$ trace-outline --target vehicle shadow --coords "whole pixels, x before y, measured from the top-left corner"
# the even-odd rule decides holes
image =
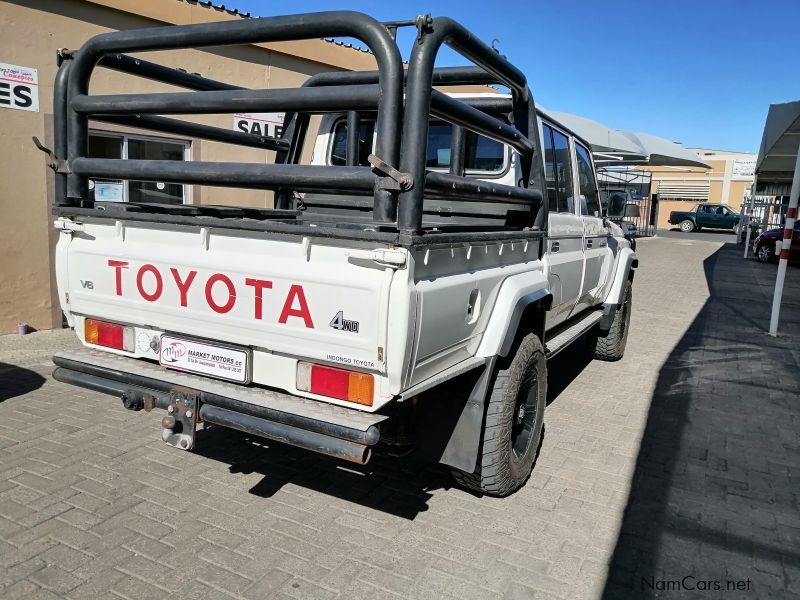
[[[553,403],[582,372],[591,362],[587,345],[586,335],[584,334],[555,356],[548,360],[547,367],[548,372],[547,387],[547,406]]]
[[[21,396],[40,388],[46,381],[45,377],[34,371],[14,365],[0,362],[0,402],[19,396]]]
[[[384,448],[375,453],[367,465],[358,465],[221,427],[208,427],[198,433],[198,447],[195,452],[207,458],[227,464],[231,473],[258,474],[263,478],[249,490],[251,494],[268,499],[285,486],[290,484],[407,519],[414,519],[418,513],[426,511],[433,491],[455,487],[446,466],[389,455]]]
[[[785,597],[787,584],[800,573],[800,538],[797,523],[797,478],[800,474],[797,393],[800,388],[800,357],[795,348],[800,335],[800,280],[785,289],[781,338],[765,336],[770,310],[751,271],[759,264],[742,260],[738,246],[724,246],[703,262],[710,297],[663,365],[653,393],[625,512],[606,580],[603,598],[660,597],[667,591],[690,591],[697,581],[719,582],[722,591],[748,591],[747,597]],[[727,587],[729,580],[748,587]],[[708,591],[694,586],[694,594]],[[721,591],[712,585],[710,591]]]
[[[268,498],[287,485],[295,485],[370,508],[411,520],[428,508],[428,502],[434,491],[456,487],[447,467],[437,463],[418,459],[413,455],[393,456],[386,447],[380,446],[367,465],[358,465],[221,427],[211,426],[198,432],[198,443],[195,452],[207,458],[227,464],[231,473],[258,474],[263,478],[249,490],[252,495]],[[548,405],[557,398],[591,361],[586,350],[585,335],[548,362]]]

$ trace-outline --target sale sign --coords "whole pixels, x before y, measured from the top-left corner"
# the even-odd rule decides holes
[[[39,111],[38,79],[38,73],[37,69],[4,63],[0,63],[0,108],[6,108],[37,112]]]

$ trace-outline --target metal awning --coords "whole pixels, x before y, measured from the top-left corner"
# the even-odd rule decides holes
[[[786,183],[791,182],[800,143],[800,101],[790,102],[770,105],[764,129],[756,166],[756,171],[759,185],[771,183]],[[788,185],[787,192],[779,195],[788,195]]]
[[[577,134],[590,144],[592,153],[602,155],[596,158],[602,159],[606,153],[613,156],[604,157],[614,162],[618,162],[615,157],[624,157],[634,160],[646,161],[647,157],[640,145],[620,132],[598,122],[584,117],[559,111],[547,110],[542,110],[542,112],[556,122],[563,125]],[[597,160],[597,162],[606,162],[603,160]]]
[[[702,161],[696,153],[687,149],[681,144],[661,137],[646,133],[622,131],[623,135],[638,144],[647,156],[646,165],[655,166],[696,167],[710,169],[710,165]]]
[[[586,141],[591,147],[597,166],[610,166],[625,165],[695,167],[710,169],[710,165],[702,161],[697,154],[677,143],[661,137],[646,133],[615,130],[599,122],[566,112],[541,109],[544,115],[561,124]]]

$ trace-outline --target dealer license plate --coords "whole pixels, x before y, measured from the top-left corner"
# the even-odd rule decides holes
[[[249,383],[250,350],[207,343],[189,339],[173,337],[165,334],[161,336],[160,364],[166,367],[183,371],[190,372],[241,383]]]

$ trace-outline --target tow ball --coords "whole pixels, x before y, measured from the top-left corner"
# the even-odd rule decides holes
[[[167,407],[167,414],[162,420],[162,438],[167,444],[183,450],[192,450],[195,445],[197,424],[199,420],[199,410],[200,400],[196,391],[179,388],[175,388],[169,392],[169,403]]]

